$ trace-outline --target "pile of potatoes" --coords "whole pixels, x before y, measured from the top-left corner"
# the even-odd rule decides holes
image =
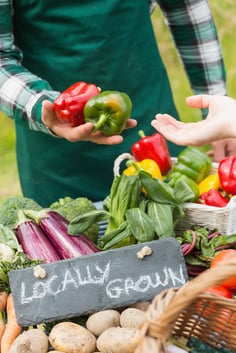
[[[70,321],[61,322],[55,325],[51,330],[48,335],[42,330],[38,328],[29,329],[20,334],[15,340],[10,349],[9,353],[93,353],[97,352],[108,353],[133,353],[140,341],[140,325],[146,318],[146,309],[150,303],[143,302],[131,307],[120,310],[113,309],[100,311],[92,314],[88,317],[85,327]],[[55,349],[49,351],[49,347]]]

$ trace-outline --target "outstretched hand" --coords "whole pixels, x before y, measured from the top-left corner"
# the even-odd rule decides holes
[[[193,123],[186,123],[179,121],[167,114],[157,114],[156,119],[151,122],[152,126],[162,134],[169,140],[177,144],[185,146],[187,145],[200,146],[212,143],[212,149],[211,154],[215,162],[218,162],[227,155],[236,155],[236,125],[235,121],[236,117],[236,101],[231,98],[223,96],[197,95],[186,98],[186,102],[190,107],[197,108],[208,108],[209,112],[207,118],[201,121]]]
[[[112,145],[119,144],[123,141],[123,137],[120,135],[106,136],[99,132],[93,133],[92,131],[93,127],[93,123],[86,123],[79,126],[73,127],[69,124],[64,123],[59,120],[54,110],[52,102],[45,100],[42,107],[42,120],[45,125],[56,135],[65,139],[71,142],[84,141],[88,141],[100,144]],[[126,129],[132,128],[137,125],[137,121],[134,119],[129,119],[127,123]]]

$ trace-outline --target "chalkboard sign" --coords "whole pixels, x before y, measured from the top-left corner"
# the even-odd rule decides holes
[[[18,321],[23,327],[44,322],[49,322],[79,316],[104,309],[121,307],[144,300],[152,300],[154,296],[164,289],[174,287],[181,287],[188,279],[186,267],[179,243],[173,238],[164,239],[97,253],[68,260],[64,260],[49,264],[40,265],[40,270],[37,266],[37,275],[34,267],[9,272],[10,285],[13,296]]]

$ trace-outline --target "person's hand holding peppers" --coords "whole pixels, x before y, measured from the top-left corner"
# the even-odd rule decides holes
[[[200,146],[212,143],[212,149],[211,153],[215,162],[218,162],[226,156],[231,156],[236,155],[236,100],[225,96],[207,95],[197,95],[186,98],[186,101],[189,106],[195,108],[208,108],[209,112],[207,118],[201,121],[193,123],[186,123],[178,121],[169,115],[167,114],[157,114],[156,119],[151,122],[152,126],[168,139],[177,144],[185,146],[189,145],[196,146]]]
[[[59,120],[55,112],[53,103],[45,100],[42,107],[42,120],[45,125],[56,135],[60,137],[64,138],[71,142],[84,141],[90,141],[99,144],[108,144],[106,145],[118,144],[123,141],[123,137],[120,135],[106,136],[99,131],[95,133],[93,131],[94,124],[90,122],[77,126],[73,127],[70,123],[66,123]],[[125,129],[136,127],[137,121],[134,119],[128,119]]]

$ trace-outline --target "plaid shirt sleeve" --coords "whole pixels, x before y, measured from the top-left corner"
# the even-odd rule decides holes
[[[158,2],[166,18],[191,84],[194,93],[226,94],[225,73],[222,54],[214,22],[209,7],[207,0],[159,0]],[[15,122],[23,125],[35,130],[50,133],[41,120],[41,111],[42,101],[46,99],[53,101],[59,92],[53,91],[48,82],[41,79],[31,73],[21,66],[22,54],[19,49],[14,46],[12,31],[12,23],[11,19],[12,11],[11,0],[0,0],[0,106],[2,111],[9,117],[14,117]],[[155,4],[155,0],[150,0],[150,10]]]
[[[58,94],[58,92],[53,91],[49,84],[47,82],[32,74],[21,66],[22,55],[21,51],[14,45],[12,33],[12,23],[11,14],[12,16],[11,0],[0,0],[0,75],[0,110],[10,117],[14,117],[15,122],[36,131],[41,131],[53,135],[47,127],[41,122],[41,113],[42,101],[46,99],[53,101]]]
[[[195,94],[213,94],[226,95],[226,76],[222,52],[218,37],[216,28],[212,14],[207,0],[159,0],[158,3],[166,19],[181,59],[189,79],[192,89]],[[153,8],[155,0],[150,0],[150,4]]]

